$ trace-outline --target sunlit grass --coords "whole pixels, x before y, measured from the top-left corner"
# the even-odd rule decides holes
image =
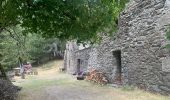
[[[39,89],[50,86],[55,85],[61,85],[73,83],[74,81],[68,79],[68,78],[65,78],[61,79],[32,79],[26,82],[27,83],[21,83],[23,84],[19,85],[25,89]]]
[[[129,86],[127,86],[120,88],[114,88],[108,85],[104,86],[97,85],[93,83],[86,81],[77,81],[76,78],[70,75],[64,73],[60,73],[56,70],[58,70],[58,67],[62,66],[63,62],[64,61],[54,61],[56,62],[51,62],[43,66],[49,67],[49,70],[48,67],[45,71],[42,67],[36,69],[40,71],[38,76],[34,76],[34,75],[27,76],[27,77],[25,81],[18,84],[16,84],[24,88],[22,90],[19,94],[18,100],[47,100],[46,98],[47,94],[45,93],[45,89],[48,89],[46,88],[56,86],[58,87],[62,87],[67,89],[72,88],[79,90],[79,89],[83,91],[92,91],[100,94],[100,95],[96,97],[95,96],[93,100],[170,100],[170,96],[163,96],[158,94],[154,94],[144,91],[140,90],[140,89]]]

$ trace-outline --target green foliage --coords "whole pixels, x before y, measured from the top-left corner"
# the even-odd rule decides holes
[[[14,65],[18,63],[18,59],[20,56],[23,60],[27,60],[28,58],[26,51],[27,51],[25,45],[25,38],[27,37],[23,36],[23,35],[19,28],[17,27],[13,27],[9,29],[6,29],[9,31],[5,31],[1,32],[0,36],[4,38],[1,38],[0,45],[1,46],[0,51],[2,52],[0,52],[2,56],[0,60],[0,62],[3,66],[8,67]]]
[[[166,34],[167,39],[170,40],[170,26]],[[164,47],[170,49],[170,44],[168,44]]]
[[[48,53],[53,52],[62,51],[60,52],[64,51],[65,47],[65,42],[63,41],[58,40],[60,39],[54,38],[47,38],[49,39],[44,38],[39,34],[27,34],[27,38],[26,42],[27,40],[26,44],[27,52],[32,60],[37,60],[43,57],[48,56]],[[54,48],[52,44],[55,43],[57,45],[56,50],[52,50],[52,48]]]
[[[48,41],[44,41],[46,40],[39,35],[33,34],[28,34],[27,37],[27,42],[26,46],[27,44],[27,48],[30,58],[33,59],[37,59],[45,55],[45,51],[43,50],[47,47],[47,43],[46,42]]]
[[[57,38],[60,40],[69,40],[76,39],[80,43],[82,42],[87,43],[91,42],[92,43],[96,43],[102,38],[97,35],[101,32],[111,33],[117,29],[117,24],[116,22],[119,16],[119,14],[125,6],[125,5],[128,0],[0,0],[0,59],[0,63],[8,66],[17,62],[17,61],[20,56],[24,60],[33,59],[37,59],[41,57],[49,46],[51,39],[46,39],[42,37],[51,38],[51,36],[54,40]],[[60,50],[64,49],[64,45],[60,45]],[[56,40],[60,44],[64,44],[66,43]],[[36,33],[36,35],[31,33]]]
[[[170,44],[167,44],[165,47],[165,48],[170,49]]]
[[[170,26],[166,34],[168,40],[169,39],[170,40]]]
[[[100,39],[97,34],[99,32],[107,31],[111,32],[116,30],[117,27],[116,22],[117,19],[121,10],[123,9],[125,5],[128,0],[3,0],[1,1],[1,5],[0,24],[1,22],[0,27],[4,27],[9,25],[12,23],[16,24],[20,22],[21,26],[26,30],[29,32],[37,33],[42,35],[46,37],[57,37],[57,38],[65,40],[74,39],[78,40],[78,42],[85,41],[95,42]]]
[[[4,67],[2,67],[1,63],[0,66],[0,79],[3,79],[8,80],[8,78],[5,72]]]
[[[1,33],[1,37],[4,37],[3,39],[1,38],[1,43],[0,41],[1,50],[0,48],[1,52],[0,52],[2,56],[2,57],[0,61],[1,64],[4,65],[10,65],[16,61],[17,60],[16,56],[18,55],[17,48],[17,43],[14,41],[16,40],[10,39],[9,34],[5,33],[7,32],[2,32],[4,33]]]
[[[43,38],[40,34],[35,34],[27,33],[27,35],[23,35],[23,31],[21,27],[19,26],[15,27],[12,27],[8,29],[7,29],[0,34],[1,39],[0,42],[0,56],[1,54],[0,62],[3,66],[8,67],[17,64],[20,57],[23,61],[38,61],[36,60],[43,58],[41,57],[47,56],[50,51],[48,51],[52,48],[51,44],[53,43],[57,43],[59,48],[62,48],[58,50],[61,51],[65,49],[61,47],[63,46],[65,42],[62,42],[55,38],[51,38],[47,39]]]
[[[19,24],[19,19],[17,19],[19,14],[18,9],[19,5],[17,4],[16,0],[0,0],[0,34],[2,30],[7,27],[12,26]]]

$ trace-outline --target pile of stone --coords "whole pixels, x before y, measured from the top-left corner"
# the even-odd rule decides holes
[[[16,100],[18,91],[22,89],[21,88],[13,85],[10,81],[6,80],[0,79],[0,100]]]
[[[108,81],[105,75],[103,74],[105,73],[100,72],[95,69],[92,69],[88,74],[86,77],[86,80],[90,81],[103,85],[108,83]]]

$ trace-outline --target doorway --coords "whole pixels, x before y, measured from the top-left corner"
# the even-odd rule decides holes
[[[121,82],[122,80],[122,72],[121,59],[121,51],[119,50],[115,50],[117,51],[113,51],[113,56],[115,59],[115,61],[114,65],[116,66],[115,79],[116,82]]]
[[[82,60],[78,59],[77,60],[77,72],[80,72],[80,64],[81,62],[80,61]]]

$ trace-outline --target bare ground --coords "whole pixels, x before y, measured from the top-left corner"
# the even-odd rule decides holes
[[[46,64],[37,68],[39,74],[37,76],[33,75],[27,75],[25,80],[23,80],[18,77],[14,78],[16,79],[15,85],[22,86],[23,88],[21,92],[19,93],[18,100],[170,100],[170,96],[163,96],[149,93],[136,89],[128,89],[124,88],[116,89],[112,87],[108,86],[99,86],[86,81],[77,81],[75,77],[64,73],[60,73],[58,69],[59,69],[59,67],[63,66],[63,61],[55,61]]]

